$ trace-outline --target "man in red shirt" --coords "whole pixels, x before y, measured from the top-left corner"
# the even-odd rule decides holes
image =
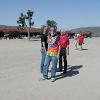
[[[64,61],[64,69],[63,74],[66,74],[67,68],[67,61],[66,48],[70,47],[69,46],[69,39],[64,29],[61,29],[60,33],[62,34],[59,36],[59,40],[58,44],[60,47],[59,61],[59,70],[62,71],[62,57]]]
[[[78,43],[80,47],[81,45],[81,51],[82,49],[82,45],[84,42],[84,38],[83,34],[80,34],[78,37]]]

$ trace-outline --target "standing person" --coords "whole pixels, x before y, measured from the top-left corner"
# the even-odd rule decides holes
[[[48,37],[48,47],[46,59],[45,58],[45,63],[43,69],[43,79],[48,79],[48,69],[51,61],[52,64],[51,69],[51,80],[53,83],[56,79],[56,75],[57,63],[58,59],[57,61],[58,58],[57,58],[59,54],[58,38],[56,31],[56,28],[55,27],[51,27],[50,29],[50,33]]]
[[[75,43],[75,47],[77,50],[78,38],[78,34],[75,34],[74,39]]]
[[[80,35],[80,31],[79,33],[76,33],[74,37],[75,43],[75,47],[77,51],[78,48],[78,36]]]
[[[47,29],[48,28],[44,27],[43,32],[41,36],[41,63],[40,68],[41,74],[43,72],[43,68],[45,60],[47,50],[48,46],[47,39]]]
[[[82,46],[84,43],[84,35],[81,33],[78,37],[78,43],[81,48],[81,51],[83,49]]]
[[[66,52],[67,54],[66,48],[69,48],[69,39],[67,35],[66,34],[65,30],[63,29],[62,28],[60,32],[61,34],[59,37],[59,43],[58,43],[60,47],[59,61],[59,70],[62,71],[62,57],[64,61],[64,69],[63,74],[66,74],[67,70],[67,57]]]

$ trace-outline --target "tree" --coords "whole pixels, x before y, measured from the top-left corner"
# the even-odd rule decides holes
[[[46,25],[48,28],[52,27],[52,26],[57,28],[57,23],[53,20],[47,20]]]
[[[28,24],[29,27],[27,28],[28,34],[28,40],[30,40],[30,30],[32,25],[33,27],[34,23],[33,21],[32,23],[32,17],[34,13],[33,11],[29,10],[27,12],[26,18],[28,21],[29,26]]]
[[[29,27],[32,28],[30,27],[34,25],[34,22],[32,22],[32,17],[34,12],[30,10],[27,11],[26,19],[28,19]]]
[[[21,13],[18,21],[17,22],[18,26],[19,24],[18,28],[21,29],[19,28],[24,28],[26,25],[25,19],[25,15],[22,13]]]
[[[32,25],[33,27],[34,23],[33,21],[32,23],[32,19],[34,12],[30,10],[28,10],[25,16],[22,12],[21,14],[18,21],[17,22],[19,26],[18,27],[18,28],[25,29],[27,30],[28,34],[28,40],[30,40],[30,30]],[[26,25],[26,20],[28,20],[28,25]]]

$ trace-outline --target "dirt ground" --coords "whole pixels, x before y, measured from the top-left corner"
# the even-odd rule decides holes
[[[57,79],[55,82],[51,82],[51,80],[47,80],[41,81],[40,78],[41,76],[39,68],[40,66],[40,61],[41,57],[40,50],[40,41],[36,41],[20,40],[19,39],[13,40],[0,40],[0,100],[100,100],[100,77],[99,79],[100,73],[100,47],[99,42],[100,44],[100,38],[93,38],[91,39],[87,39],[85,40],[85,44],[83,46],[84,50],[75,50],[74,43],[73,39],[70,42],[70,50],[68,58],[68,74],[64,77],[62,77],[61,73],[57,72]],[[50,77],[50,72],[49,75]]]

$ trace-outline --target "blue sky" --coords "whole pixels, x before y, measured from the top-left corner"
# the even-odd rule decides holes
[[[100,0],[0,0],[0,24],[3,25],[17,25],[17,23],[16,22],[21,12],[26,13],[27,10],[30,9],[34,11],[34,15],[33,17],[34,23],[35,21],[34,27],[41,27],[41,25],[45,24],[48,19],[53,20],[55,20],[58,24],[58,29],[62,28],[69,29],[77,28],[82,27],[96,26],[100,26]]]

